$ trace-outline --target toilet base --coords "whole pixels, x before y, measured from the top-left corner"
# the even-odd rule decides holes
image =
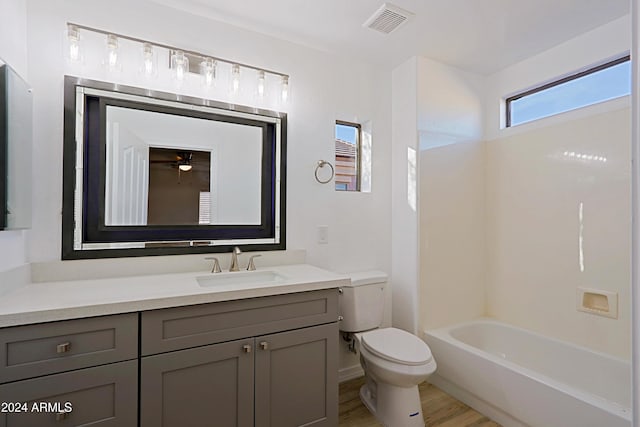
[[[419,393],[418,386],[408,387],[409,388],[393,386],[376,382],[367,376],[367,382],[360,389],[360,398],[369,411],[386,427],[424,427],[425,423],[422,411]]]

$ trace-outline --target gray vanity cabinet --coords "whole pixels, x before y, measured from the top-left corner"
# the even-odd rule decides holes
[[[141,319],[141,427],[203,427],[207,426],[224,427],[293,427],[300,426],[337,427],[338,397],[337,374],[338,340],[337,289],[322,290],[143,312]]]
[[[152,310],[142,312],[12,327],[0,328],[0,403],[27,403],[27,410],[17,414],[14,407],[0,411],[0,427],[94,426],[99,427],[295,427],[300,426],[337,427],[338,398],[337,371],[338,343],[338,289],[326,289],[313,291]]]
[[[334,427],[338,425],[337,362],[339,333],[337,323],[323,325],[263,336],[256,338],[255,369],[255,427],[290,427],[297,426]]]
[[[205,426],[226,427],[290,427],[299,426],[336,427],[338,414],[337,377],[338,326],[334,323],[241,340],[144,357],[141,364],[141,427],[201,427]]]
[[[146,357],[141,361],[141,427],[202,427],[206,426],[227,427],[253,427],[254,383],[253,339],[212,345]]]
[[[138,313],[125,314],[12,327],[0,329],[0,406],[0,427],[94,426],[99,427],[137,427],[138,420]]]

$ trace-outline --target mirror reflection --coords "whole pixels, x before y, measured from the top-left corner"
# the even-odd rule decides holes
[[[0,60],[0,229],[25,229],[31,227],[32,193],[31,161],[32,155],[32,95],[30,86],[8,65],[4,64]]]
[[[260,224],[261,219],[262,129],[257,127],[107,105],[105,209],[105,226],[144,225],[244,224],[251,225]]]
[[[211,153],[199,151],[177,151],[173,149],[155,148],[149,147],[148,215],[142,215],[142,224],[159,225],[182,224],[211,224],[211,184],[210,177]]]

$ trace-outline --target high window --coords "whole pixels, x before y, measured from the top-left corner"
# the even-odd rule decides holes
[[[506,127],[513,126],[615,98],[631,94],[631,65],[629,56],[625,56],[557,80],[512,96],[506,99]]]
[[[360,191],[361,147],[361,125],[342,121],[336,121],[335,136],[335,162],[336,166],[335,175],[335,189],[341,191]]]

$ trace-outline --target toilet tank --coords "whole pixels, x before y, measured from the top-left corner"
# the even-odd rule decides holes
[[[365,271],[367,272],[351,273],[351,284],[343,287],[339,299],[339,313],[343,318],[339,326],[341,331],[350,332],[358,332],[373,329],[379,327],[383,321],[384,303],[384,290],[387,280],[387,276],[384,272],[378,271]]]

